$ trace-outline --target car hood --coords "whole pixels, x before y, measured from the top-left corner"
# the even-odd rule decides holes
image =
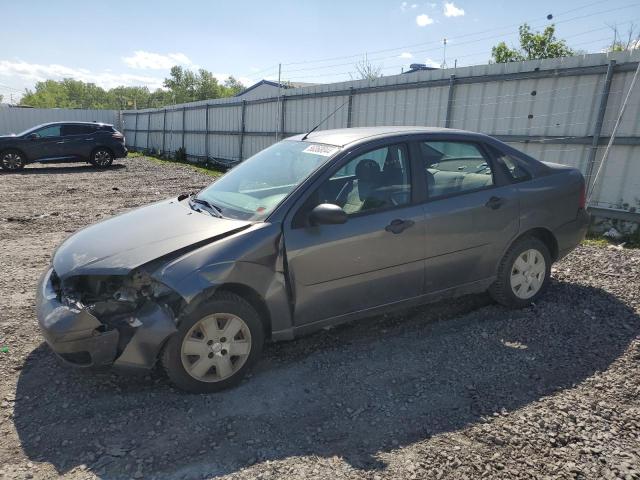
[[[191,210],[187,204],[171,199],[134,210],[93,225],[77,232],[64,241],[54,255],[53,266],[58,276],[62,278],[77,275],[110,275],[126,274],[133,269],[158,258],[189,247],[195,248],[203,244],[223,238],[250,226],[251,222],[217,218]]]

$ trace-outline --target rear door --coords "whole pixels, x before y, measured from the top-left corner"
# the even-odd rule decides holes
[[[485,147],[480,143],[441,139],[430,141],[426,140],[414,144],[415,152],[422,160],[423,187],[427,193],[427,201],[424,205],[426,250],[425,273],[425,292],[431,293],[489,278],[495,274],[497,265],[506,247],[519,232],[519,202],[516,188],[506,178],[502,169],[496,165]]]
[[[424,230],[422,206],[414,201],[411,169],[407,146],[403,144],[391,144],[353,155],[325,175],[323,179],[291,214],[293,218],[286,220],[284,234],[287,262],[293,294],[295,323],[300,325],[356,312],[418,296],[423,293]],[[307,221],[309,212],[320,203],[336,203],[348,213],[348,220],[345,224],[310,226]]]
[[[62,127],[62,139],[61,150],[62,154],[69,158],[88,158],[95,141],[97,127],[90,124],[64,124]]]

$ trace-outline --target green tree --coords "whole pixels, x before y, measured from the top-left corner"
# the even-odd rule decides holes
[[[492,48],[492,58],[495,63],[504,63],[518,61],[537,59],[552,58],[570,56],[574,54],[573,50],[569,48],[564,40],[560,40],[555,37],[555,26],[551,25],[545,28],[543,32],[532,32],[530,26],[525,23],[519,27],[519,33],[520,49],[514,48],[510,48],[504,41],[500,42]]]
[[[230,96],[236,95],[245,89],[245,86],[233,76],[229,76],[224,82],[224,87],[230,91]]]
[[[20,102],[21,105],[43,108],[121,109],[159,108],[166,105],[231,96],[244,89],[243,85],[231,76],[221,85],[210,71],[202,69],[197,72],[186,70],[179,66],[174,66],[170,72],[170,76],[164,80],[164,89],[158,89],[152,92],[146,86],[142,87],[138,86],[130,87],[121,86],[106,90],[94,84],[72,79],[64,79],[60,81],[48,80],[37,83],[33,90],[27,90]]]

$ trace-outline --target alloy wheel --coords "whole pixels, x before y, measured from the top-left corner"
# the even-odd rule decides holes
[[[104,150],[98,150],[94,155],[94,163],[99,166],[105,166],[109,165],[112,159],[111,160],[111,155],[108,151]]]
[[[20,154],[12,152],[2,155],[2,167],[7,170],[17,170],[23,167],[24,162]]]
[[[543,254],[535,249],[528,249],[520,254],[515,261],[512,267],[510,278],[510,284],[513,292],[519,299],[528,299],[534,296],[541,288],[544,282],[546,273],[546,263]]]
[[[218,313],[204,317],[194,325],[184,337],[181,347],[181,358],[184,369],[190,376],[199,381],[206,382],[217,382],[229,378],[242,368],[251,351],[251,335],[248,325],[239,317],[232,314]]]

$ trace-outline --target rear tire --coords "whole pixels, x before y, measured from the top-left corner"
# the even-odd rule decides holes
[[[265,337],[263,323],[254,308],[244,298],[229,292],[217,292],[212,298],[204,302],[182,319],[176,333],[172,335],[164,347],[160,358],[161,364],[171,382],[180,389],[194,393],[209,393],[223,390],[238,384],[261,355]]]
[[[8,171],[17,171],[21,170],[25,167],[26,163],[26,159],[22,153],[17,150],[10,149],[3,151],[0,155],[0,164],[3,170]]]
[[[113,153],[109,149],[105,148],[98,148],[93,151],[90,157],[90,163],[97,168],[107,168],[113,163],[114,157]]]
[[[534,237],[525,237],[515,242],[506,253],[499,265],[497,279],[489,289],[489,293],[495,301],[509,308],[523,308],[537,301],[549,284],[551,265],[551,257],[548,247],[540,240]]]

